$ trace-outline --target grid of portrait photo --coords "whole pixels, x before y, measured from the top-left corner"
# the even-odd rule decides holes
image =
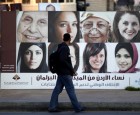
[[[139,58],[140,52],[140,13],[137,11],[115,11],[111,12],[77,11],[47,11],[49,12],[43,11],[21,11],[16,13],[16,60],[17,63],[16,68],[16,72],[21,73],[46,73],[50,72],[49,67],[49,55],[53,52],[57,50],[57,46],[63,41],[63,35],[68,32],[71,36],[70,52],[72,64],[75,70],[79,73],[135,73],[140,71],[140,62]]]
[[[1,84],[0,89],[50,89],[54,88],[57,78],[57,74],[51,72],[49,66],[50,63],[49,58],[51,54],[57,50],[59,44],[63,42],[63,36],[65,33],[69,33],[71,37],[71,42],[69,46],[70,52],[70,56],[73,68],[78,73],[77,76],[73,76],[73,80],[74,84],[77,89],[123,89],[127,86],[134,86],[139,87],[140,75],[139,76],[140,68],[140,11],[106,11],[102,12],[92,11],[48,11],[42,10],[40,11],[21,11],[9,12],[5,11],[0,13],[0,80]],[[46,4],[45,7],[50,4]]]

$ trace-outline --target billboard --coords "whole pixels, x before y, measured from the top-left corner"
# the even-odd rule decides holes
[[[114,12],[98,12],[58,11],[21,11],[17,12],[5,12],[1,13],[1,25],[2,29],[1,34],[1,46],[2,46],[0,54],[1,58],[1,89],[50,89],[54,88],[57,77],[57,75],[50,72],[49,67],[49,55],[57,49],[59,43],[63,42],[63,34],[70,33],[71,37],[71,44],[69,45],[72,64],[75,71],[77,71],[78,75],[73,77],[75,88],[80,89],[123,89],[128,86],[140,87],[140,43],[140,38],[139,40],[140,32],[140,21],[139,23],[140,16],[139,12],[124,12],[120,11]],[[8,28],[7,23],[9,26]]]

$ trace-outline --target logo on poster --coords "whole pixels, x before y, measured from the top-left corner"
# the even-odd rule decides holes
[[[21,85],[25,86],[31,84],[27,81],[28,82],[24,81],[21,81],[21,78],[16,74],[17,75],[13,75],[15,76],[11,78],[15,81],[12,81],[8,82],[7,79],[4,83],[4,85],[8,85],[9,87],[9,85],[14,86],[12,85],[16,85],[20,86],[18,85],[23,86]]]
[[[20,79],[20,78],[17,74],[12,78],[16,81]]]

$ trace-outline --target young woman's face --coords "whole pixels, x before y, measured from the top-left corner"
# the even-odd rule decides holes
[[[94,56],[90,56],[89,61],[89,63],[92,69],[97,71],[101,70],[100,69],[103,65],[105,61],[105,51],[103,48],[98,54]]]
[[[26,65],[29,69],[37,69],[40,65],[42,61],[43,57],[43,52],[41,48],[36,45],[33,45],[29,47],[26,51],[24,55],[24,61]]]
[[[77,34],[77,24],[78,22],[76,16],[73,12],[62,12],[59,16],[55,24],[55,29],[57,40],[58,42],[62,42],[63,40],[63,36],[65,33],[69,33],[71,36],[71,42],[73,42]]]
[[[82,35],[85,41],[85,42],[92,43],[97,43],[106,42],[108,38],[108,35],[110,27],[108,22],[100,18],[95,17],[91,17],[82,22],[81,27]]]
[[[70,50],[70,55],[73,68],[76,64],[76,60],[75,49],[73,46],[69,46]]]
[[[21,42],[43,42],[47,40],[48,38],[48,12],[24,12],[20,20],[17,30],[17,37],[20,43]]]
[[[132,59],[129,53],[126,49],[122,48],[116,53],[116,58],[115,56],[117,64],[119,68],[121,71],[125,71],[129,69],[132,65]]]
[[[120,33],[123,38],[125,38],[126,41],[129,41],[133,39],[138,33],[140,29],[140,24],[138,18],[134,15],[130,14],[126,13],[128,14],[123,15],[120,20],[118,24],[118,28]]]

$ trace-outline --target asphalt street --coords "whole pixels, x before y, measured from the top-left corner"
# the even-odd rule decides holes
[[[43,112],[0,112],[0,115],[140,115],[140,111],[87,111],[79,113],[76,113],[72,111],[66,111],[64,112],[55,113]]]

